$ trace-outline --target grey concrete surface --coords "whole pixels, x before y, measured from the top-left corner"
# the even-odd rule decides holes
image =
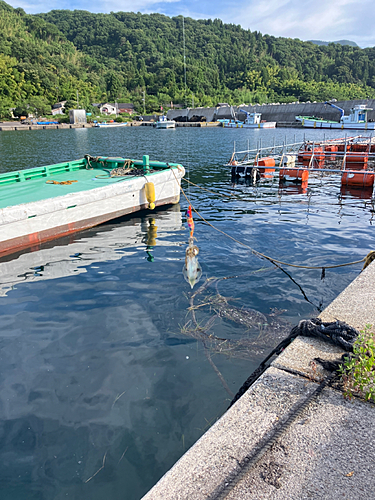
[[[270,451],[228,495],[227,500],[251,500],[255,499],[282,500],[322,499],[329,500],[343,499],[352,500],[373,500],[375,495],[375,475],[373,469],[375,461],[374,433],[374,423],[375,409],[372,405],[357,400],[353,402],[346,401],[339,392],[326,388],[320,398],[308,408],[301,418],[296,421],[273,447]]]
[[[330,373],[323,369],[321,365],[315,362],[315,358],[320,358],[329,361],[336,361],[340,359],[344,352],[338,347],[327,342],[323,342],[315,338],[297,337],[293,343],[288,346],[271,364],[273,367],[320,382]]]
[[[208,122],[220,119],[231,119],[233,111],[240,120],[245,119],[245,114],[240,112],[241,109],[250,112],[258,112],[262,114],[262,119],[267,121],[286,122],[294,122],[297,115],[322,117],[327,119],[339,121],[341,115],[340,111],[322,102],[307,103],[297,102],[288,104],[283,103],[244,105],[234,106],[206,107],[169,110],[167,114],[168,119],[174,119],[180,121],[191,120],[205,118]],[[365,104],[374,111],[368,111],[368,120],[375,120],[375,99],[356,99],[358,100],[340,101],[333,103],[344,110],[346,115],[348,115],[352,107],[357,104]]]
[[[278,500],[322,499],[372,500],[375,496],[375,475],[373,471],[375,462],[375,408],[373,404],[357,399],[350,401],[344,399],[340,391],[326,387],[318,399],[311,404],[273,445],[257,464],[246,472],[236,486],[230,488],[231,480],[240,470],[246,458],[251,458],[298,407],[317,388],[318,384],[327,373],[315,362],[316,357],[331,361],[340,358],[343,352],[332,344],[317,339],[297,337],[235,404],[225,413],[145,496],[142,500],[216,500],[224,490],[227,500],[250,500],[257,499]],[[368,323],[375,325],[374,291],[375,267],[374,261],[323,312],[320,317],[325,321],[343,320],[359,329]]]
[[[321,313],[320,318],[324,321],[334,321],[338,319],[346,322],[359,330],[364,329],[367,323],[375,326],[375,262],[374,262],[360,273],[358,277]]]

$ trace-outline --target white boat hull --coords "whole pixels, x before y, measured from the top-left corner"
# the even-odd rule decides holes
[[[42,242],[73,233],[102,223],[149,207],[145,192],[145,183],[149,181],[155,184],[155,205],[159,206],[178,203],[180,198],[180,183],[185,171],[182,167],[162,171],[147,176],[147,180],[144,176],[97,188],[39,201],[7,207],[0,210],[0,254],[11,253],[25,247],[36,245]]]
[[[164,121],[162,122],[156,122],[156,125],[155,125],[157,129],[166,129],[175,128],[176,125],[174,121]]]
[[[256,124],[248,124],[240,122],[225,122],[224,124],[224,128],[253,128],[251,129],[260,128],[275,128],[276,126],[276,122],[264,122]]]
[[[301,122],[303,127],[308,128],[328,129],[351,130],[375,130],[375,123],[370,122],[362,123],[344,123],[324,121],[308,119],[296,119]]]
[[[121,127],[125,127],[130,125],[126,122],[127,123],[118,123],[114,122],[116,123],[96,123],[95,126],[97,128],[108,128]]]

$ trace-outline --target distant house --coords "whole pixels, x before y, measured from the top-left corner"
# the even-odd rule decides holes
[[[134,105],[131,103],[104,103],[94,104],[92,105],[98,107],[101,114],[105,114],[110,115],[121,113],[127,113],[131,114],[134,113]]]
[[[65,105],[66,101],[63,101],[56,103],[52,106],[51,113],[52,115],[63,114],[64,114],[65,110]]]
[[[123,113],[128,113],[131,115],[133,112],[134,114],[134,104],[130,103],[119,103],[117,104],[118,110],[118,112]]]
[[[102,103],[97,105],[101,114],[105,114],[109,115],[116,114],[116,109],[117,111],[116,105],[111,103]]]

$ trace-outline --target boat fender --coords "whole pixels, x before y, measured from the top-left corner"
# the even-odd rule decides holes
[[[155,187],[153,183],[151,182],[147,182],[145,185],[145,190],[146,198],[149,204],[149,207],[152,211],[155,207]]]

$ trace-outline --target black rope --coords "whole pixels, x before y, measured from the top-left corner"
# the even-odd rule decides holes
[[[328,341],[336,345],[349,352],[353,352],[353,345],[360,334],[360,332],[354,328],[342,321],[328,322],[324,322],[317,318],[311,318],[313,319],[300,321],[298,325],[292,329],[291,334],[293,336],[299,335],[303,336],[319,338],[323,340]]]
[[[229,405],[228,409],[235,403],[264,372],[268,368],[270,364],[269,360],[274,356],[278,355],[299,335],[303,336],[319,338],[323,340],[328,341],[336,345],[349,352],[353,352],[353,345],[360,333],[359,331],[342,321],[328,322],[324,322],[317,318],[313,318],[309,320],[302,320],[291,330],[290,334],[275,347],[267,357],[263,360],[259,366],[247,379],[240,388]]]

